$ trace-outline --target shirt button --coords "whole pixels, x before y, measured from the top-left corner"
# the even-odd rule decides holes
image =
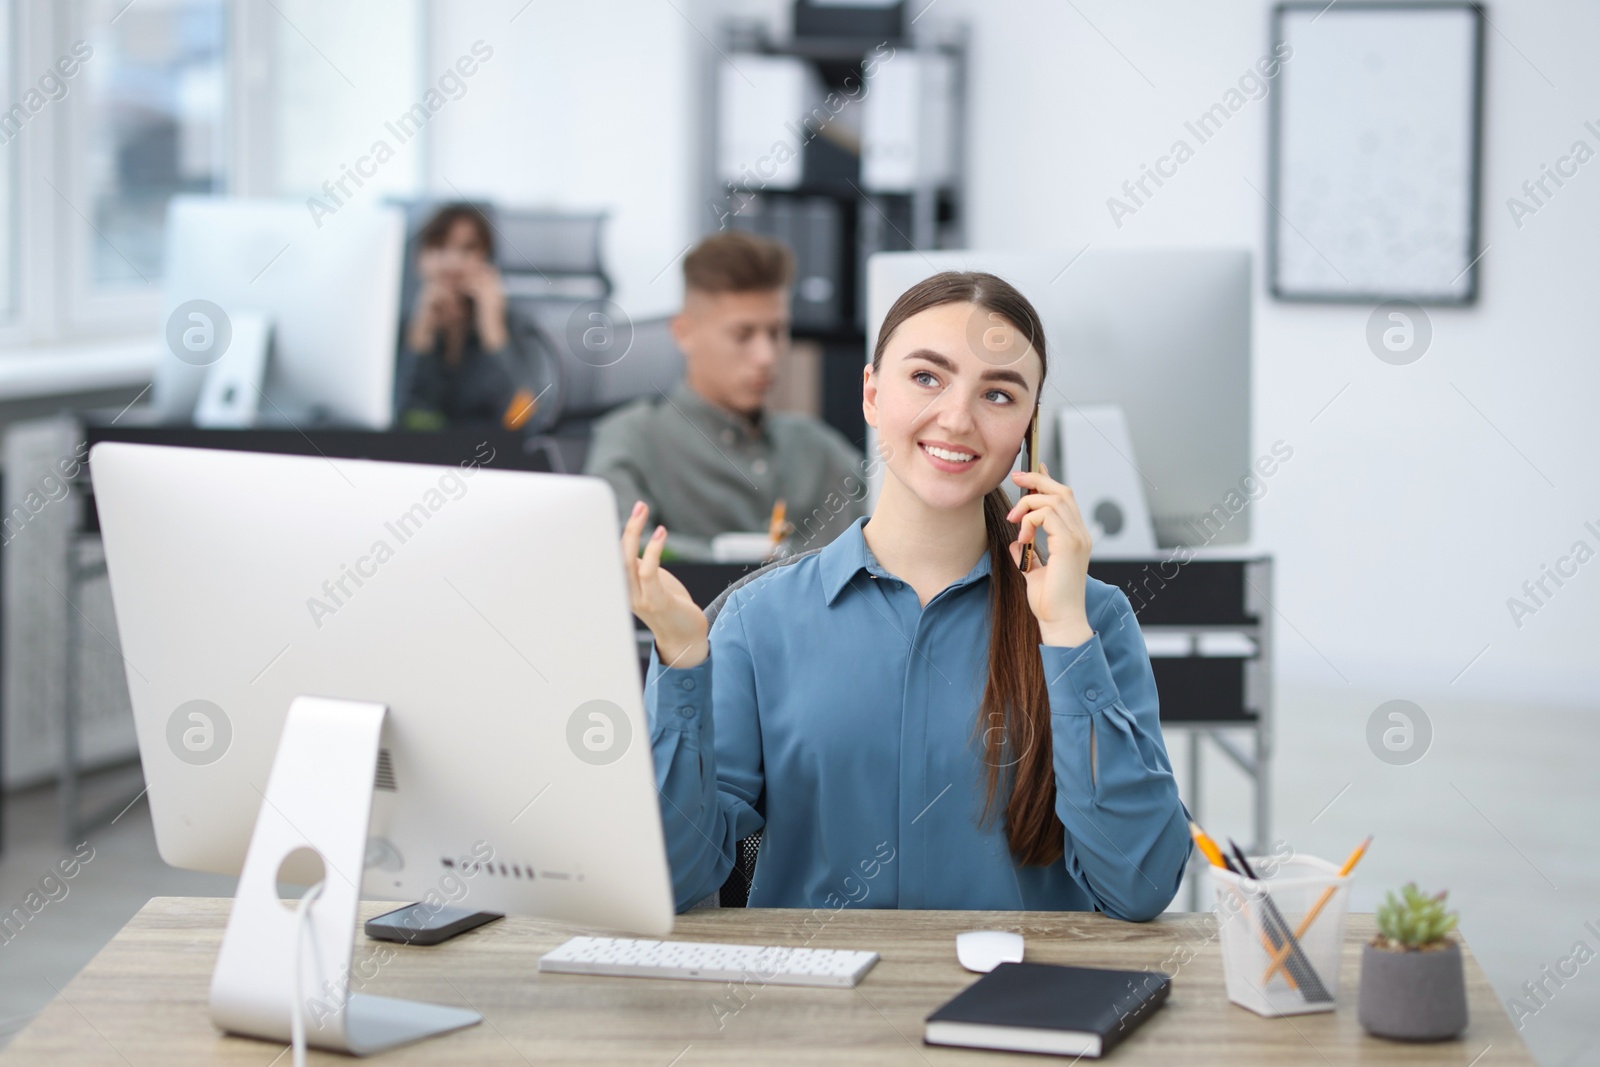
[[[730,428],[726,428],[721,431],[721,439],[725,444],[733,444],[735,437],[734,431]]]
[[[1091,688],[1085,691],[1085,698],[1092,701],[1097,698],[1099,692],[1095,689]]]
[[[695,682],[693,678],[683,678],[680,684],[682,689],[687,690],[693,690],[695,687]]]
[[[751,469],[757,475],[764,475],[768,469],[768,463],[763,459],[758,458],[753,461]]]
[[[685,718],[690,718],[694,716],[697,709],[693,706],[685,706],[680,709],[680,715]]]

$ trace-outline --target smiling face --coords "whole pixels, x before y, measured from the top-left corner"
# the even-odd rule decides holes
[[[863,411],[888,454],[887,474],[929,507],[956,510],[972,504],[1002,482],[1013,465],[1035,407],[1043,374],[1042,359],[1019,329],[999,315],[966,301],[930,307],[904,320],[887,341],[879,366],[866,370]]]

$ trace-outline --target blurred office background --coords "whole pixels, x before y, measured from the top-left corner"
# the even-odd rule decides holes
[[[1591,60],[1600,9],[1576,0],[1519,0],[1485,8],[1474,301],[1424,306],[1428,351],[1408,364],[1382,360],[1367,338],[1377,302],[1278,300],[1270,290],[1268,240],[1295,221],[1270,202],[1272,80],[1200,144],[1185,130],[1273,51],[1270,1],[908,0],[895,53],[955,56],[948,174],[863,185],[861,128],[850,107],[809,159],[794,196],[730,197],[721,164],[731,96],[774,77],[757,53],[799,53],[826,88],[860,68],[824,43],[798,49],[788,0],[471,0],[272,0],[0,0],[0,355],[0,430],[139,402],[162,355],[166,220],[174,195],[318,198],[381,139],[394,149],[351,198],[413,205],[464,198],[504,212],[604,217],[595,232],[610,298],[633,323],[657,323],[680,305],[682,253],[724,224],[810,235],[808,217],[830,220],[796,298],[796,366],[783,403],[822,415],[860,443],[860,414],[847,387],[865,355],[865,254],[944,247],[1057,255],[1067,277],[1080,253],[1239,248],[1252,253],[1249,456],[1286,441],[1293,451],[1249,506],[1249,547],[1274,557],[1270,839],[1336,858],[1369,832],[1378,838],[1356,881],[1358,910],[1408,880],[1451,891],[1467,937],[1503,998],[1517,997],[1599,924],[1600,580],[1600,502],[1595,234],[1600,234],[1600,71]],[[229,893],[230,881],[162,867],[141,802],[116,819],[84,830],[97,855],[61,902],[0,948],[0,1029],[15,1031],[155,892]],[[58,649],[28,646],[22,610],[8,613],[0,910],[19,900],[65,847],[58,805],[60,682],[17,683]],[[85,724],[83,800],[133,798],[132,725],[115,655],[88,630],[74,671]],[[1542,1064],[1600,1063],[1600,972],[1586,966],[1525,1021],[1524,1037]],[[1220,747],[1202,750],[1203,791],[1192,791],[1186,734],[1167,735],[1181,781],[1217,835],[1251,836],[1253,787]],[[1375,712],[1396,699],[1410,702],[1420,748],[1398,762],[1369,739]],[[1124,190],[1182,138],[1196,151],[1136,201]],[[433,91],[444,101],[404,144],[386,127]],[[104,582],[87,582],[70,608],[90,620],[110,617]],[[6,456],[48,454],[66,439],[46,436],[10,446]],[[465,56],[475,69],[440,86]]]

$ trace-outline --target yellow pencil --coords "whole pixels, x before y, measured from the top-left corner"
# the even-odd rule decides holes
[[[1298,941],[1306,932],[1335,892],[1337,887],[1331,886],[1324,890],[1297,928],[1293,938]],[[1373,839],[1370,834],[1349,856],[1339,871],[1339,877],[1344,877],[1350,874],[1364,855]],[[1290,953],[1292,942],[1286,942],[1284,946],[1277,951],[1262,979],[1263,986],[1284,963]]]
[[[1202,853],[1213,866],[1226,869],[1227,865],[1219,847],[1203,830],[1198,824],[1191,820],[1189,826],[1194,841]]]
[[[787,533],[786,508],[786,500],[781,498],[776,501],[769,520],[769,536],[773,547],[775,550]]]

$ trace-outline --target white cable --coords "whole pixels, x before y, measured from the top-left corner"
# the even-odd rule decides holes
[[[324,882],[318,882],[307,890],[297,904],[292,979],[293,1001],[291,1016],[291,1040],[293,1067],[305,1067],[306,1048],[304,1014],[301,983],[301,951],[310,916],[310,905],[320,895]]]

